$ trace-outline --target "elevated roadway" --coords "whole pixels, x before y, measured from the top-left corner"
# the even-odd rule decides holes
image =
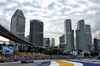
[[[4,27],[0,24],[0,35],[15,42],[16,43],[24,44],[25,46],[25,44],[28,45],[29,45],[36,48],[44,48],[40,46],[39,46],[36,44],[26,41],[23,39],[14,34]]]

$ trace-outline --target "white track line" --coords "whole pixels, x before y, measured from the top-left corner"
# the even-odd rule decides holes
[[[51,64],[48,66],[60,66],[58,65],[60,64],[55,61],[51,61]]]

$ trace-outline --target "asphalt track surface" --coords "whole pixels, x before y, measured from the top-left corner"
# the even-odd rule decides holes
[[[77,61],[72,61],[68,60],[70,61],[66,60],[57,60],[55,61],[51,60],[53,61],[43,62],[35,66],[100,66],[100,62],[95,61],[97,62],[93,61],[85,61],[77,60],[79,61],[75,60]]]
[[[45,61],[49,61],[47,60],[42,61],[44,60],[35,60],[34,63],[27,63],[21,64],[21,61],[16,62],[18,61],[14,62],[4,63],[0,63],[0,66],[35,66]]]
[[[75,60],[76,61],[70,60],[35,60],[34,63],[29,63],[21,64],[21,62],[20,61],[16,62],[2,63],[0,63],[0,66],[100,66],[100,62],[91,61],[87,61]]]
[[[94,61],[84,61],[76,60],[71,62],[76,62],[84,64],[82,65],[84,66],[100,66],[100,62]]]

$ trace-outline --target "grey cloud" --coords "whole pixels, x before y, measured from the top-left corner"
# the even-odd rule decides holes
[[[22,4],[25,6],[32,6],[32,3],[28,2],[23,2]]]
[[[100,4],[100,0],[89,0],[91,1],[88,0],[88,1],[96,4]]]
[[[10,8],[5,7],[9,4],[12,4],[14,2],[10,3],[11,2],[7,3],[8,4],[4,5],[3,6],[4,11],[8,12],[11,11],[16,11],[14,10],[22,8],[23,5],[20,3],[14,3],[18,5],[15,6],[11,5],[14,7]]]
[[[84,0],[77,0],[75,1],[79,4],[88,4],[88,1]]]
[[[89,10],[93,11],[97,11],[100,10],[100,7],[97,6],[100,6],[100,5],[94,5],[96,6],[91,6],[90,5]]]
[[[11,8],[4,8],[4,11],[9,12],[10,11],[14,11],[19,7],[13,7]]]
[[[22,10],[24,14],[29,13],[29,10],[27,9],[22,9]]]
[[[50,16],[42,16],[45,18],[51,18],[53,16],[48,15]]]
[[[69,0],[58,0],[58,2],[63,3],[67,2]]]
[[[69,3],[70,7],[74,8],[78,8],[80,6],[77,4],[70,4]]]
[[[42,17],[47,18],[53,18],[51,17],[56,16],[56,13],[53,13],[49,15],[45,15]],[[45,11],[44,15],[46,13]]]
[[[48,9],[50,9],[50,10],[54,8],[55,3],[53,1],[52,3],[48,5]]]
[[[32,14],[35,16],[41,15],[39,14]]]
[[[34,3],[28,2],[23,2],[22,4],[25,6],[30,6],[34,8],[41,8],[41,6],[36,3],[32,2]]]
[[[6,29],[10,30],[10,23],[6,18],[0,17],[0,24],[4,26],[5,28],[6,26]]]
[[[71,11],[71,8],[63,8],[59,11],[63,13],[67,11]]]
[[[95,16],[95,19],[93,31],[95,34],[95,32],[100,30],[100,23],[99,25],[100,21],[100,11],[98,11]]]
[[[6,0],[7,3],[20,3],[16,0]]]
[[[1,6],[7,5],[6,4],[1,2],[0,5]]]
[[[51,34],[51,35],[55,34],[53,35],[59,35],[64,34],[62,32],[58,31],[48,31],[47,33]]]
[[[39,12],[40,14],[41,11],[40,8],[37,8],[37,9],[31,9],[31,10],[29,10],[30,11],[30,13]],[[28,9],[27,9],[28,10]],[[39,9],[39,10],[38,10]]]
[[[83,13],[87,13],[88,11],[88,9],[83,9],[83,11],[75,12],[77,13],[81,13],[79,14]]]
[[[58,0],[59,4],[60,3],[64,6],[68,5],[68,1],[70,0]]]
[[[30,10],[30,12],[34,12],[34,10]]]

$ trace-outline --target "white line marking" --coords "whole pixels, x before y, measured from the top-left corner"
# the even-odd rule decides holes
[[[59,64],[55,61],[51,61],[51,64],[48,66],[59,66]]]

